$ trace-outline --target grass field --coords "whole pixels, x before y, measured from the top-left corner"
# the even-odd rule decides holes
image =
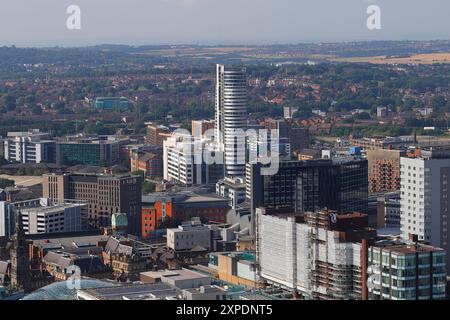
[[[340,58],[333,58],[329,59],[330,61],[343,62],[367,63],[378,64],[425,64],[446,63],[450,63],[450,53],[434,53],[430,54],[423,54],[413,55],[409,57],[388,57],[384,56],[364,57]]]

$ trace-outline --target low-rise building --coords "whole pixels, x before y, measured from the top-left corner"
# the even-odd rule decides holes
[[[256,288],[259,286],[257,273],[256,258],[255,252],[246,251],[242,252],[233,251],[235,252],[214,253],[210,253],[208,267],[216,271],[219,279],[228,283],[239,286],[244,286],[250,288]]]
[[[185,251],[192,250],[193,248],[198,246],[207,249],[211,249],[211,239],[212,233],[210,229],[206,226],[202,224],[199,218],[193,218],[192,221],[187,222],[183,222],[182,225],[175,229],[167,229],[167,247],[176,252],[179,251]]]
[[[143,173],[146,178],[153,179],[162,178],[163,174],[163,161],[162,156],[156,154],[144,152],[133,152],[131,156],[131,172],[137,172],[139,171]]]

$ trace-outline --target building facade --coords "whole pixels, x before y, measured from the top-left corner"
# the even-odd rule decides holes
[[[367,156],[369,171],[369,192],[373,193],[386,192],[392,192],[400,190],[400,157],[405,155],[404,151],[397,150],[389,150],[380,149],[376,150],[367,150]]]
[[[146,143],[151,145],[154,146],[162,147],[164,142],[170,135],[170,131],[167,127],[149,123],[148,125],[147,123],[147,128]]]
[[[216,163],[208,164],[203,159],[198,159],[195,150],[200,145],[204,148],[213,148],[213,146],[205,142],[201,142],[195,143],[189,136],[188,138],[181,136],[172,136],[164,142],[164,151],[163,155],[164,167],[164,179],[166,180],[175,182],[185,186],[189,186],[209,184],[214,184],[224,176],[224,167],[223,163]],[[203,157],[203,152],[199,154]]]
[[[216,185],[216,194],[221,197],[229,199],[229,205],[232,209],[236,209],[237,206],[242,203],[246,201],[246,188],[245,179],[241,178],[234,178],[226,177],[218,181]]]
[[[141,171],[146,178],[152,179],[163,178],[163,157],[159,155],[151,153],[141,152],[133,152],[130,159],[131,165],[131,172],[136,172]]]
[[[2,148],[4,149],[4,158],[9,161],[23,163],[56,163],[56,142],[50,139],[51,137],[49,133],[44,133],[37,130],[31,130],[27,132],[9,132],[7,137],[3,142]]]
[[[68,199],[87,203],[88,207],[88,222],[91,227],[109,227],[111,223],[111,216],[115,213],[126,213],[129,223],[129,233],[136,235],[140,235],[141,229],[141,193],[142,177],[127,174],[121,175],[112,175],[82,174],[74,173],[72,174],[52,174],[43,176],[43,194],[45,198],[53,199],[61,203]]]
[[[411,239],[416,235],[420,241],[428,241],[431,245],[443,248],[448,254],[449,250],[449,230],[448,226],[449,218],[449,209],[450,189],[448,186],[450,175],[450,158],[446,158],[434,157],[432,154],[428,156],[422,151],[422,156],[414,159],[401,157],[401,197],[400,201],[401,209],[401,231],[403,239]]]
[[[88,137],[77,136],[73,137],[66,137],[67,141],[61,141],[57,143],[56,150],[56,158],[58,164],[72,166],[77,165],[102,166],[111,166],[119,163],[120,159],[120,151],[122,144],[129,142],[126,140],[122,140],[112,136],[96,136]]]
[[[78,203],[41,206],[20,209],[23,217],[23,227],[26,234],[51,233],[74,232],[85,231],[87,226],[85,224],[87,213],[87,205]]]
[[[322,208],[326,208],[340,212],[356,211],[366,213],[368,208],[367,160],[352,160],[344,161],[324,160],[296,161],[281,161],[278,173],[270,176],[261,175],[262,164],[250,162],[247,166],[246,189],[246,196],[253,209],[262,206],[292,206],[296,212],[314,211]]]
[[[216,65],[216,85],[215,122],[215,138],[220,148],[224,150],[225,158],[225,169],[226,175],[233,176],[245,176],[245,148],[242,147],[245,143],[245,136],[236,138],[236,130],[245,130],[247,126],[247,78],[245,68],[227,68],[223,65]]]
[[[194,218],[190,221],[184,222],[177,228],[167,229],[167,247],[172,250],[177,252],[182,251],[188,251],[193,249],[194,247],[199,246],[203,248],[208,250],[211,248],[212,232],[209,228],[201,223],[200,219]]]
[[[366,258],[367,246],[376,237],[376,232],[367,228],[368,222],[368,216],[358,212],[340,214],[334,211],[325,210],[314,212],[309,212],[305,215],[291,214],[288,207],[284,213],[279,209],[257,208],[257,262],[259,270],[260,281],[276,284],[293,291],[294,299],[300,295],[307,299],[342,300],[355,300],[366,299]]]
[[[381,242],[379,245],[371,246],[368,252],[368,300],[429,300],[446,299],[447,272],[446,263],[447,259],[445,250],[432,246],[421,244],[401,244]]]

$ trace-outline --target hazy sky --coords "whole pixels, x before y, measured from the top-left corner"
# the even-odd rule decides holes
[[[367,40],[450,39],[450,0],[0,0],[0,45],[35,46],[66,46],[89,45],[109,43],[122,44],[178,44],[182,43],[197,44],[256,44]],[[81,30],[69,31],[66,27],[67,7],[74,4],[81,8]],[[366,26],[367,15],[366,8],[374,3],[381,8],[381,30],[368,30]]]

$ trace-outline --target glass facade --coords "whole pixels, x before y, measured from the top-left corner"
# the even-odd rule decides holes
[[[446,299],[446,256],[445,252],[441,250],[421,252],[419,251],[403,252],[412,249],[404,245],[397,252],[382,248],[374,247],[370,248],[368,254],[368,276],[369,274],[368,286],[369,300],[419,300],[442,299]]]
[[[261,176],[257,171],[252,175],[253,207],[266,206],[293,206],[297,212],[313,211],[324,208],[341,212],[356,211],[366,213],[368,209],[368,169],[366,160],[338,163],[334,163],[330,160],[314,160],[310,161],[289,161],[281,162],[278,173],[271,176]]]
[[[72,166],[73,165],[77,165],[106,166],[115,164],[118,162],[119,154],[119,147],[115,144],[111,144],[81,143],[59,143],[57,146],[57,158],[59,164]]]

